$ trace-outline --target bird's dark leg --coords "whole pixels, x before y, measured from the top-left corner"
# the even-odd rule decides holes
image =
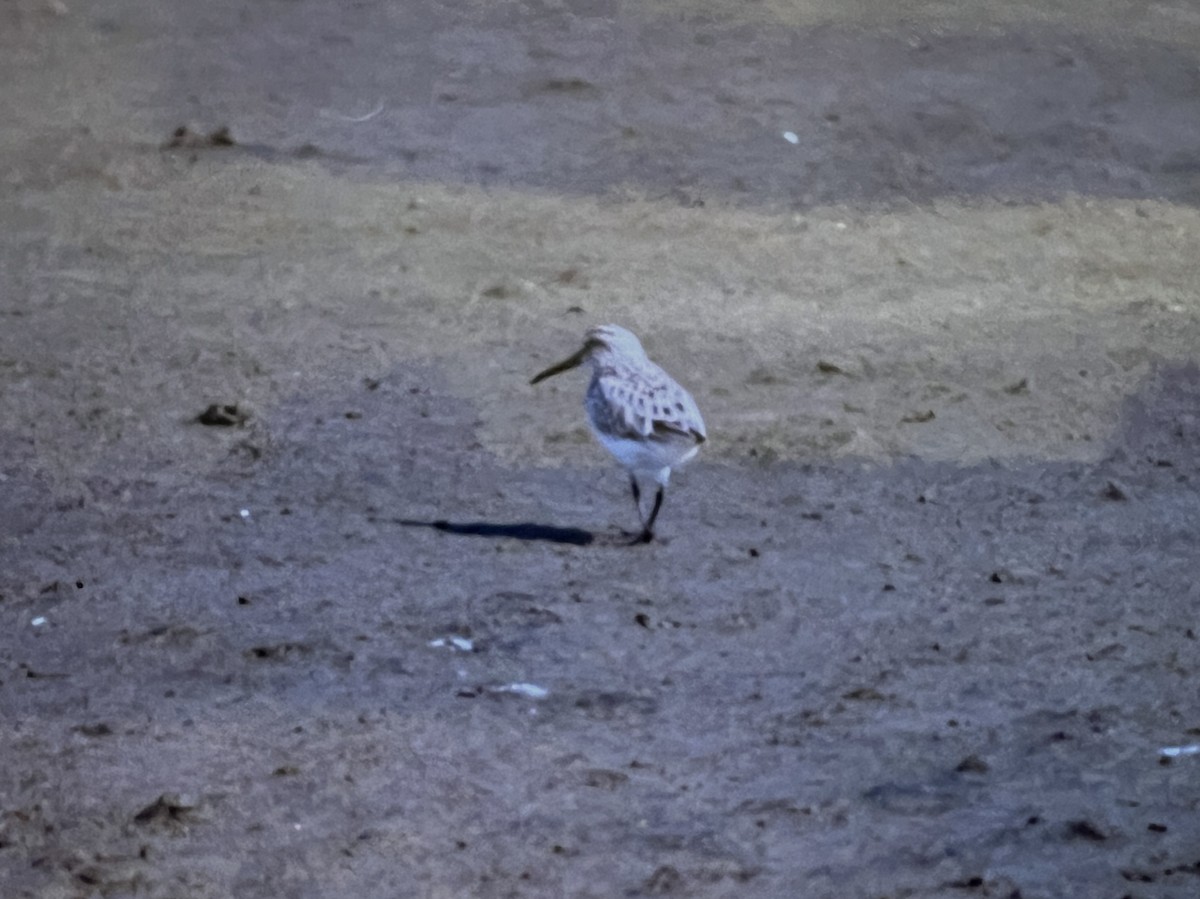
[[[644,525],[644,529],[637,542],[648,543],[653,540],[653,529],[654,523],[662,505],[664,497],[664,487],[660,484],[657,489],[651,513]]]
[[[630,478],[632,493],[639,518],[639,521],[643,521],[640,503],[640,499],[641,491],[635,475],[631,473]]]

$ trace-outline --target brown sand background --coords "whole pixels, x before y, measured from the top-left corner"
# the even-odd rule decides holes
[[[1200,743],[1196,635],[1200,411],[1200,12],[1193,3],[364,3],[15,0],[0,8],[0,897],[803,896],[1192,897],[1200,893],[1200,760],[1161,761],[1160,748]],[[625,323],[696,396],[712,436],[700,459],[674,479],[654,546],[613,545],[633,521],[623,476],[590,440],[580,408],[581,376],[528,388],[529,375],[571,350],[589,324]],[[248,419],[227,429],[194,422],[209,403],[235,403]],[[537,700],[503,689],[527,682],[549,691]],[[472,652],[429,643],[455,635],[473,640]],[[163,147],[185,123],[196,137]],[[234,146],[203,139],[226,126]]]

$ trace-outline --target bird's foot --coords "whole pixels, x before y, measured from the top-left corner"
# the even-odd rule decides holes
[[[644,528],[640,533],[634,534],[628,544],[632,546],[651,543],[654,539],[654,532],[648,528]]]

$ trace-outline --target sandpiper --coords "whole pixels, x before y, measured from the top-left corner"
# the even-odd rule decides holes
[[[625,328],[610,324],[589,329],[581,350],[533,377],[531,385],[587,362],[592,366],[592,377],[586,393],[585,406],[594,435],[627,469],[642,529],[633,542],[650,543],[672,469],[694,457],[707,437],[704,423],[692,396],[647,356],[638,338]],[[652,477],[658,486],[649,518],[642,516],[639,476]]]

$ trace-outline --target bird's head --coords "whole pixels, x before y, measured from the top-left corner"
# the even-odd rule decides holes
[[[586,333],[583,346],[571,356],[537,374],[530,383],[535,384],[545,379],[576,367],[586,362],[594,362],[615,356],[636,364],[646,360],[646,355],[638,338],[630,331],[617,325],[610,324],[594,327]]]

